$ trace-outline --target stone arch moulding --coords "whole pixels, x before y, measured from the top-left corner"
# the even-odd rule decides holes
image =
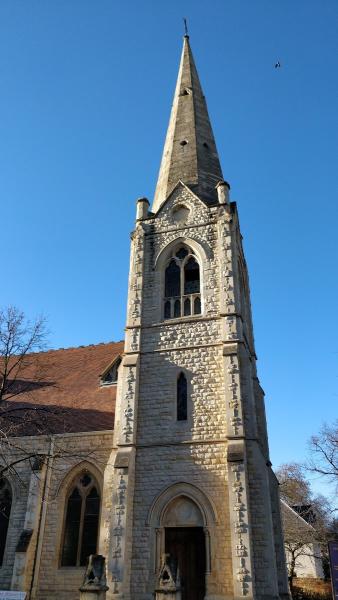
[[[85,472],[87,471],[91,473],[97,481],[97,482],[100,487],[100,492],[102,495],[103,474],[99,468],[93,463],[89,461],[85,460],[70,467],[70,470],[66,474],[61,480],[57,488],[56,497],[60,498],[67,495],[67,492],[72,482],[81,472]]]
[[[207,283],[206,285],[205,275],[210,257],[210,249],[206,243],[182,236],[172,240],[160,251],[155,260],[154,268],[158,278],[159,290],[158,318],[162,321],[175,318],[184,318],[194,316],[203,316],[205,312],[205,302]],[[184,245],[193,255],[198,265],[199,275],[199,289],[194,293],[189,293],[185,296],[185,263],[184,259],[179,261],[179,275],[176,274],[180,281],[179,292],[177,296],[166,297],[166,269],[172,261],[171,256],[180,245]],[[188,310],[185,314],[185,306],[188,301]],[[175,308],[178,303],[178,313]]]
[[[203,491],[191,484],[183,482],[178,482],[164,489],[154,500],[148,514],[147,525],[154,527],[161,527],[162,518],[166,509],[171,501],[180,496],[185,496],[196,503],[202,514],[205,528],[217,524],[217,514],[214,506],[212,502]]]
[[[199,262],[201,266],[205,264],[207,260],[211,258],[211,251],[209,247],[205,243],[201,241],[197,241],[191,238],[182,237],[178,237],[170,242],[160,251],[155,259],[155,270],[163,270],[170,253],[176,246],[180,244],[184,244],[191,247],[194,251]]]
[[[148,514],[147,523],[153,532],[153,542],[151,551],[153,566],[153,572],[158,574],[161,564],[161,557],[165,550],[165,527],[163,521],[168,506],[176,499],[180,497],[184,497],[195,503],[201,514],[203,521],[203,526],[205,538],[206,564],[206,576],[211,572],[211,536],[212,527],[217,524],[217,516],[215,508],[212,502],[203,491],[191,484],[183,482],[178,482],[163,490],[154,500]]]
[[[204,527],[205,524],[203,516],[197,504],[185,495],[180,495],[180,496],[170,501],[162,517],[161,525],[165,527]]]

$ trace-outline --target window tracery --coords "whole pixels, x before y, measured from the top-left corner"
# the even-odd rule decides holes
[[[91,474],[87,472],[82,472],[73,483],[69,494],[67,498],[61,561],[61,566],[82,566],[86,564],[87,558],[90,554],[96,554],[98,534],[100,506],[100,499],[99,486]]]
[[[169,259],[165,270],[164,293],[164,305],[163,309],[164,319],[177,318],[201,314],[200,274],[199,265],[191,248],[182,245],[173,252]]]

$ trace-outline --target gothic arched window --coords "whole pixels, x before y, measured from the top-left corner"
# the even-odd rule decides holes
[[[164,308],[163,306],[164,319],[168,319],[201,314],[200,277],[200,272],[199,265],[191,249],[185,246],[181,246],[172,253],[165,270],[164,295]]]
[[[100,506],[100,496],[98,484],[89,472],[83,472],[75,481],[71,487],[70,492],[67,498],[61,562],[61,566],[82,566],[86,564],[87,558],[90,554],[96,554],[97,548]]]
[[[177,420],[180,421],[187,420],[188,414],[188,394],[187,381],[186,376],[181,372],[177,380]]]
[[[2,478],[0,480],[0,567],[3,563],[3,559],[5,550],[8,528],[11,509],[12,501],[12,492],[11,487],[9,483],[6,479]]]

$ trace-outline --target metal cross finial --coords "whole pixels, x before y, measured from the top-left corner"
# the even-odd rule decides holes
[[[183,19],[184,23],[185,33],[185,37],[189,37],[188,31],[187,20],[186,18]]]

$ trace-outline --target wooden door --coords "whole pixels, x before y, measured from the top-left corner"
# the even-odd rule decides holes
[[[205,571],[206,567],[205,552],[205,539],[204,532],[202,527],[192,527],[188,528],[165,528],[165,552],[168,553],[177,560],[179,565],[182,588],[182,600],[204,600],[205,594]]]

